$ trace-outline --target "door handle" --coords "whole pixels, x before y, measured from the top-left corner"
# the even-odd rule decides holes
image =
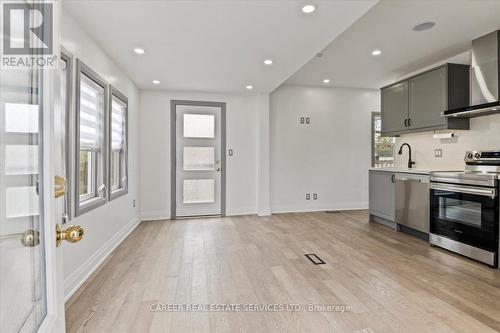
[[[55,175],[54,184],[54,189],[55,195],[54,193],[55,198],[58,198],[64,195],[65,195],[67,187],[66,186],[67,181],[64,177],[56,176]]]
[[[13,239],[19,238],[23,246],[28,247],[34,247],[40,244],[40,235],[39,231],[31,229],[29,229],[25,231],[26,232],[6,235],[0,235],[0,240],[5,240],[15,238]]]
[[[62,225],[58,224],[56,226],[56,246],[59,247],[64,239],[70,243],[74,243],[78,242],[82,239],[84,235],[84,231],[83,227],[79,226],[71,225],[66,228],[67,229],[62,229]]]

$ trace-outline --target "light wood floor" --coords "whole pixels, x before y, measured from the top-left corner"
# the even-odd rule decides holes
[[[110,257],[88,283],[68,302],[66,313],[68,332],[321,332],[494,332],[500,330],[500,271],[436,248],[432,248],[422,241],[374,223],[369,223],[366,211],[335,213],[282,214],[265,217],[247,216],[210,219],[148,222],[142,223]],[[344,304],[352,307],[349,312],[154,312],[149,307],[158,303],[172,303],[309,304]],[[327,264],[315,266],[305,257],[304,253],[317,253]]]

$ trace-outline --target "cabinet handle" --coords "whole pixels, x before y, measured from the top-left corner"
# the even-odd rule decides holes
[[[406,126],[410,127],[411,125],[411,118],[408,118],[408,125]]]
[[[407,125],[408,119],[405,119],[404,122],[405,127],[408,127],[408,123]]]
[[[392,175],[391,178],[391,182],[394,183],[395,183],[395,175]]]

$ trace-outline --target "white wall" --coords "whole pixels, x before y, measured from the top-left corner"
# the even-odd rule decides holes
[[[371,127],[371,112],[380,110],[380,91],[373,90],[342,88],[325,88],[284,85],[271,94],[271,127],[270,131],[271,153],[271,209],[273,213],[280,212],[366,208],[368,204],[368,169],[371,163],[370,135]],[[305,193],[318,193],[318,200],[305,201]],[[311,117],[311,125],[299,125],[299,117]]]
[[[137,224],[139,220],[139,164],[138,151],[139,129],[138,125],[139,103],[138,90],[129,78],[113,62],[66,11],[62,13],[62,44],[73,56],[75,61],[79,58],[105,79],[128,97],[129,105],[129,136],[128,177],[129,187],[128,194],[112,201],[92,211],[73,219],[71,223],[83,226],[85,230],[84,239],[77,244],[64,243],[63,247],[65,286],[65,294],[67,298],[79,286],[98,264]],[[133,207],[133,199],[137,199],[136,208]],[[74,104],[71,112],[74,114]],[[73,91],[73,104],[75,103]]]
[[[226,215],[253,214],[257,211],[256,201],[257,179],[256,173],[257,165],[257,121],[258,95],[229,95],[189,92],[141,91],[140,123],[141,129],[140,147],[141,171],[141,216],[143,220],[154,219],[170,219],[170,189],[171,185],[170,172],[170,100],[185,100],[226,102],[226,143],[227,149],[233,149],[234,155],[230,156],[226,155]]]

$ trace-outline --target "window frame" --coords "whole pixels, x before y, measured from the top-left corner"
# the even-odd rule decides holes
[[[71,127],[72,121],[71,117],[72,113],[73,93],[73,71],[74,67],[73,65],[74,57],[70,52],[63,47],[61,47],[61,58],[66,64],[66,99],[64,107],[65,111],[65,152],[66,192],[65,196],[65,206],[66,216],[63,216],[63,224],[72,220],[73,214],[72,200],[73,178],[71,161],[72,163],[72,134]]]
[[[129,109],[128,98],[116,88],[110,85],[109,88],[109,103],[108,108],[109,112],[108,119],[108,143],[107,148],[109,153],[108,156],[108,188],[110,201],[125,195],[128,194],[128,113]],[[112,108],[113,98],[116,98],[125,104],[124,127],[124,141],[122,150],[119,156],[119,169],[120,175],[119,180],[120,184],[118,189],[113,189],[111,185],[111,160],[113,152],[112,147],[112,137],[111,139],[112,131]],[[121,164],[123,160],[123,167]],[[123,182],[122,179],[126,179]]]
[[[377,132],[375,129],[375,121],[376,117],[380,117],[381,119],[381,112],[372,112],[371,115],[371,167],[376,167],[375,153],[376,149],[375,150],[376,144],[375,139],[375,135]],[[394,147],[393,145],[393,165],[395,161]]]
[[[103,186],[108,187],[108,164],[107,160],[108,130],[109,102],[109,86],[107,82],[88,66],[79,59],[77,59],[76,64],[75,111],[75,129],[74,133],[75,143],[75,187],[74,204],[75,216],[79,216],[96,208],[105,204],[108,200],[108,192],[106,188],[102,191],[103,195],[101,197],[98,190],[102,185],[98,184],[97,180],[99,176],[99,168],[102,163],[102,168]],[[80,94],[82,75],[86,76],[103,89],[104,93],[103,100],[103,120],[101,136],[103,141],[100,150],[94,150],[95,156],[93,166],[96,171],[94,177],[94,197],[88,199],[80,202],[80,109]]]

